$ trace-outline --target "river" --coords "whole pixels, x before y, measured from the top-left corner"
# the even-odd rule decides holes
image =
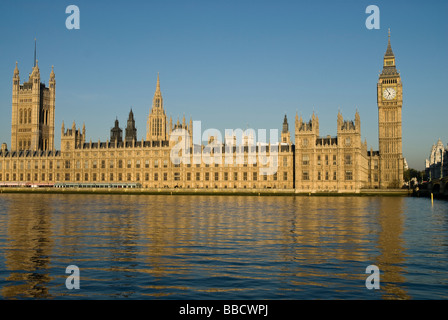
[[[425,198],[396,197],[217,196],[28,194],[0,194],[0,299],[244,299],[375,299],[448,299],[448,201],[431,201]],[[371,265],[379,267],[379,289],[368,289],[366,268]],[[73,265],[79,269],[79,289],[68,289],[66,267]]]

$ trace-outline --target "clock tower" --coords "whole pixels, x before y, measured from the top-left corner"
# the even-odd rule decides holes
[[[402,91],[402,83],[400,75],[396,68],[396,62],[394,54],[391,47],[390,38],[390,30],[389,32],[387,49],[384,56],[383,63],[383,69],[379,77],[377,85],[377,94],[379,133],[379,147],[380,165],[379,170],[380,184],[380,188],[401,188],[403,181],[403,167],[402,144],[402,104],[403,100]]]

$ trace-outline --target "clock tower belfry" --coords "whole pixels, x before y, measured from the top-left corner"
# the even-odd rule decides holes
[[[390,30],[389,32],[387,49],[383,61],[383,69],[379,77],[377,85],[377,94],[379,134],[379,147],[380,165],[379,170],[380,184],[380,188],[401,188],[403,181],[403,167],[402,144],[402,104],[403,100],[402,89],[402,83],[400,75],[396,68],[395,56],[392,50],[390,40]]]

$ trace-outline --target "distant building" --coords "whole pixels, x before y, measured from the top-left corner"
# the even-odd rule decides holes
[[[438,142],[432,146],[430,154],[429,159],[426,159],[425,164],[425,172],[429,180],[435,179],[439,179],[439,178],[448,176],[448,144],[446,148],[444,146],[440,138],[439,138]]]

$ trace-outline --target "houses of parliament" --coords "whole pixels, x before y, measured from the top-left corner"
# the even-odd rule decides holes
[[[292,143],[287,115],[283,119],[280,141],[275,147],[269,143],[266,152],[268,156],[276,149],[276,170],[271,174],[262,174],[260,169],[267,165],[258,161],[248,161],[252,150],[257,154],[261,152],[260,147],[249,143],[249,139],[245,139],[243,145],[237,146],[232,138],[223,142],[215,141],[215,145],[224,152],[218,154],[224,159],[228,151],[237,148],[242,152],[235,154],[242,159],[229,164],[225,161],[210,164],[202,162],[176,163],[171,162],[170,152],[175,144],[169,137],[175,130],[182,129],[191,138],[193,134],[193,122],[167,120],[158,74],[152,105],[147,120],[146,139],[138,140],[133,111],[130,111],[124,132],[117,119],[110,132],[110,138],[106,141],[86,141],[86,127],[78,128],[74,122],[71,126],[61,125],[61,150],[54,150],[56,76],[52,66],[48,86],[42,83],[37,59],[27,81],[21,82],[17,62],[13,73],[12,95],[11,146],[3,143],[0,152],[0,186],[25,185],[51,185],[68,183],[81,185],[136,184],[141,188],[248,189],[289,189],[297,193],[334,192],[358,192],[362,189],[376,189],[399,188],[403,183],[402,130],[402,82],[391,46],[389,33],[388,45],[383,60],[383,68],[377,83],[377,93],[379,150],[368,149],[367,142],[361,140],[361,120],[358,111],[351,120],[344,119],[340,112],[337,116],[337,136],[320,136],[319,119],[314,113],[310,119],[303,119],[296,114],[294,126],[295,144]],[[191,139],[186,139],[192,160],[206,151],[203,145],[194,145]]]

